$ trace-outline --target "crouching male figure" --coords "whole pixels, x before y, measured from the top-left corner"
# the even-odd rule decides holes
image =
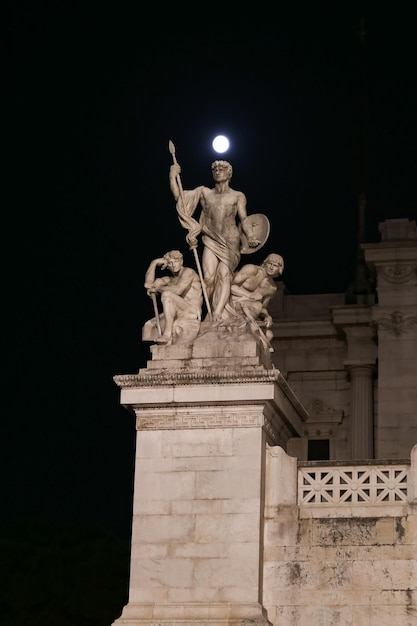
[[[154,259],[150,264],[145,275],[145,287],[154,304],[155,318],[145,325],[142,336],[143,340],[153,340],[159,344],[166,344],[190,342],[197,336],[200,327],[203,298],[201,283],[198,274],[191,268],[183,266],[183,254],[177,250],[173,250],[166,253],[163,257]],[[158,268],[162,270],[168,269],[172,275],[156,277],[156,272]],[[163,312],[159,315],[157,305],[156,295],[159,294]],[[150,332],[149,325],[154,329]],[[154,334],[157,327],[157,336]]]

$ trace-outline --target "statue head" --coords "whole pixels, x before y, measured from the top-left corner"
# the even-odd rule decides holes
[[[263,262],[262,265],[270,276],[276,277],[281,275],[284,269],[284,262],[283,257],[274,253],[270,253]]]
[[[231,179],[233,171],[232,165],[228,162],[224,160],[217,160],[212,163],[211,167],[213,174],[216,169],[218,169],[225,170],[227,174],[229,180]]]
[[[172,250],[164,254],[163,258],[168,260],[173,259],[178,259],[183,260],[183,254],[178,250]]]
[[[164,267],[167,267],[170,271],[174,273],[178,273],[181,269],[183,264],[183,254],[178,250],[172,250],[163,255],[166,262]]]

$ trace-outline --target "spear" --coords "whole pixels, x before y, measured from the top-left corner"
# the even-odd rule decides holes
[[[204,297],[208,312],[209,318],[212,321],[212,315],[211,308],[205,284],[202,273],[200,262],[196,248],[197,244],[192,243],[189,249],[193,251],[196,265],[200,279]],[[187,228],[187,222],[190,227],[189,232],[191,228],[191,223],[196,222],[186,215],[186,207],[184,193],[181,180],[179,173],[176,178],[183,210],[180,214],[181,221]],[[172,156],[174,164],[178,164],[175,152],[175,147],[171,139],[169,142],[169,151]]]
[[[155,315],[157,328],[159,338],[162,334],[162,332],[160,322],[159,313],[157,304],[156,295],[155,293],[152,293],[151,296],[152,301]]]
[[[274,352],[274,349],[266,336],[263,332],[261,328],[246,306],[242,304],[242,309],[248,320],[251,327],[258,335],[264,348],[270,352]]]

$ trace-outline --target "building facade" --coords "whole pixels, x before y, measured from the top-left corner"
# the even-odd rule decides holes
[[[352,305],[345,294],[303,295],[287,295],[283,283],[270,309],[274,322],[274,348],[273,361],[309,412],[309,416],[301,437],[289,442],[288,452],[301,460],[403,459],[409,457],[412,447],[417,441],[417,239],[416,222],[407,219],[387,220],[380,224],[381,242],[362,245],[368,271],[375,279],[375,292],[357,295]]]

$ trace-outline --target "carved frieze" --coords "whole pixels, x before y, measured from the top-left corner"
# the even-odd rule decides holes
[[[278,338],[277,342],[274,346],[276,351],[279,351],[299,349],[305,350],[314,349],[329,349],[340,348],[344,341],[339,337],[335,337],[327,338],[329,337],[308,338],[295,336],[292,338],[288,338],[284,339]]]
[[[236,428],[241,427],[258,427],[263,426],[264,420],[262,408],[255,406],[234,407],[233,411],[219,407],[215,411],[213,408],[202,406],[197,407],[193,410],[186,406],[182,407],[178,407],[174,410],[155,408],[153,409],[148,407],[144,410],[135,407],[136,423],[137,430],[196,429],[219,428],[232,427]]]
[[[306,407],[311,419],[323,418],[332,419],[338,419],[341,417],[342,413],[333,409],[323,403],[322,399],[316,398],[311,400]]]
[[[384,331],[392,334],[396,336],[399,336],[412,330],[417,328],[417,316],[413,315],[406,315],[400,311],[393,311],[391,314],[375,318],[372,323],[377,327],[379,331]]]
[[[404,284],[416,278],[417,276],[417,266],[412,264],[405,264],[400,264],[382,265],[378,267],[378,282],[383,281],[390,284]]]
[[[306,407],[309,417],[305,423],[305,428],[303,432],[304,436],[317,436],[328,437],[333,435],[336,429],[342,422],[344,415],[343,411],[332,408],[328,406],[319,398],[315,398],[310,400]]]

